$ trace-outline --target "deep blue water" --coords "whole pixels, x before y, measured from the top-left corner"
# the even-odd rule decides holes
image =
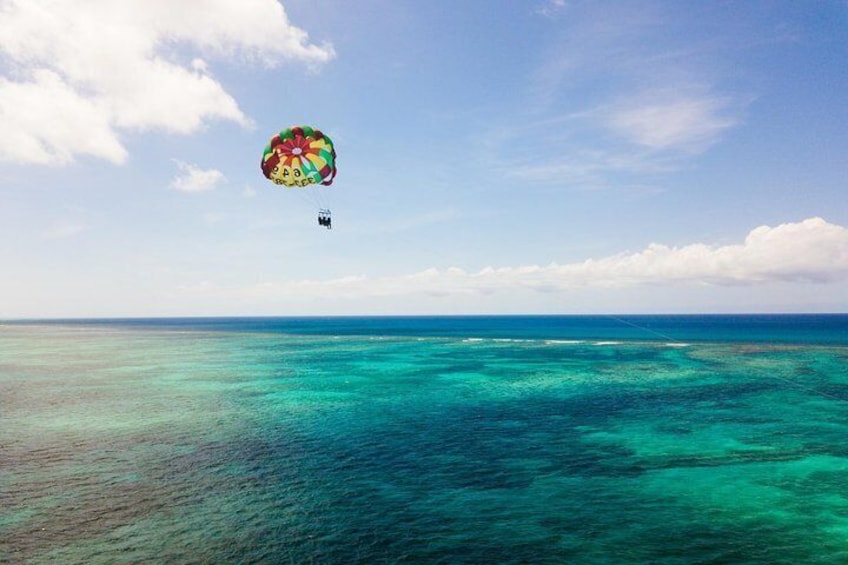
[[[749,342],[848,345],[848,314],[777,314],[767,315],[735,314],[731,315],[631,315],[609,316],[384,316],[350,317],[169,318],[149,318],[66,320],[57,322],[90,325],[103,325],[138,328],[276,332],[309,335],[361,335],[535,339],[606,339],[656,341]]]
[[[0,324],[0,562],[33,564],[194,563],[660,564],[848,564],[848,315],[809,316],[440,317],[73,320]]]

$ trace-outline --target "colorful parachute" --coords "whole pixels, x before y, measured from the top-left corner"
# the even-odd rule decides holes
[[[293,126],[272,137],[263,154],[261,165],[264,176],[276,184],[288,187],[305,187],[315,184],[330,186],[336,174],[336,154],[332,141],[320,131],[308,126]]]

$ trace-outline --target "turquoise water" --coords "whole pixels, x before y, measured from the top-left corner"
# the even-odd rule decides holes
[[[848,563],[848,316],[824,317],[487,318],[99,321],[0,325],[0,562],[19,563],[703,563]]]

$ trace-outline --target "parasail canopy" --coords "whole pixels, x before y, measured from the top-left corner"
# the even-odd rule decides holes
[[[330,186],[336,174],[336,153],[331,139],[313,127],[300,125],[285,129],[273,136],[263,152],[261,166],[264,176],[276,184],[294,188],[303,188],[313,185]]]

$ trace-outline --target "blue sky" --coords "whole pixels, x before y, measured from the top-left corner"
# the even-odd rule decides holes
[[[192,0],[0,0],[0,285],[0,318],[82,316],[535,313],[848,312],[848,3],[842,0],[725,2],[529,0],[523,2],[382,0]],[[335,140],[340,175],[323,197],[333,208],[334,230],[317,226],[317,207],[303,194],[269,184],[258,163],[269,137],[283,127],[302,123],[318,127]]]

